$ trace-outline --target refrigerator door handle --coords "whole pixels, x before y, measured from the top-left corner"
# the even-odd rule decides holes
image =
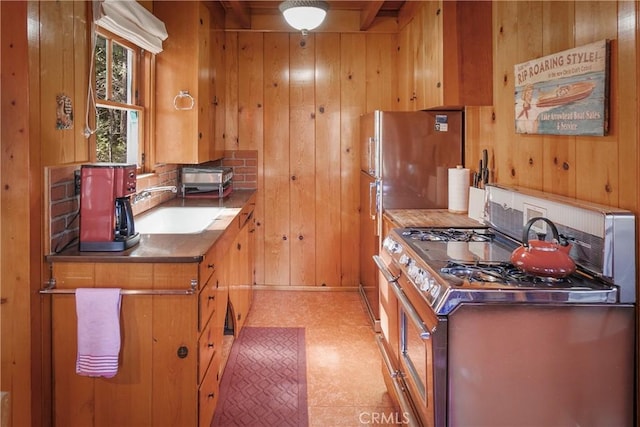
[[[369,183],[369,214],[371,219],[375,221],[377,214],[377,189],[378,185],[377,180]]]
[[[377,178],[376,163],[376,154],[377,150],[376,145],[376,141],[374,137],[368,137],[368,164],[369,174]]]

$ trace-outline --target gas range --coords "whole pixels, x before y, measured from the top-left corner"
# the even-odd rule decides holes
[[[473,228],[412,227],[392,230],[383,242],[381,255],[393,258],[396,264],[420,292],[431,308],[439,315],[446,315],[463,302],[587,303],[635,303],[635,216],[630,212],[515,187],[504,187],[490,184],[485,191],[485,223]],[[554,279],[523,274],[509,262],[513,249],[521,245],[523,226],[533,216],[543,216],[553,220],[561,234],[572,241],[571,255],[578,267],[575,273],[563,279]],[[542,235],[548,231],[543,227],[533,230]]]
[[[509,262],[510,254],[519,245],[516,241],[490,228],[467,229],[441,228],[393,229],[383,242],[383,252],[391,257],[437,315],[447,315],[462,303],[494,303],[498,302],[543,303],[613,303],[618,301],[618,291],[617,287],[581,269],[569,277],[558,279],[530,275],[522,272]]]
[[[385,236],[379,256],[373,257],[380,273],[381,328],[380,349],[388,372],[385,381],[392,386],[403,413],[410,414],[410,424],[446,426],[461,425],[594,425],[613,422],[618,425],[630,425],[635,418],[634,359],[636,314],[635,309],[635,216],[630,212],[523,189],[490,185],[485,188],[484,223],[472,228],[395,228]],[[529,231],[538,234],[538,240],[548,240],[546,224],[550,224],[554,239],[572,242],[566,249],[576,266],[576,272],[560,279],[533,276],[522,272],[510,263],[512,252],[529,240]],[[542,225],[532,229],[531,217]]]

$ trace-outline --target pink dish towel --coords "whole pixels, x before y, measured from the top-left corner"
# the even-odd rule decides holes
[[[119,288],[79,288],[75,291],[77,319],[78,349],[76,365],[76,373],[83,376],[113,378],[118,372],[118,361],[121,344],[119,319],[121,295]]]

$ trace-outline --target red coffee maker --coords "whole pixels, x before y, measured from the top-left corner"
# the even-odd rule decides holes
[[[81,165],[80,184],[81,196],[80,201],[80,236],[79,251],[123,251],[139,243],[140,235],[135,232],[133,213],[131,205],[130,196],[136,193],[136,165],[128,165],[107,163]]]

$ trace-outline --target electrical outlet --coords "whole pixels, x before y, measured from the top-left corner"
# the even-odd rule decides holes
[[[76,196],[80,195],[81,187],[81,177],[80,170],[75,170],[74,173],[74,195]]]
[[[535,217],[547,217],[547,209],[527,203],[523,203],[523,224],[526,224],[531,219]],[[531,230],[537,233],[546,234],[547,232],[547,223],[543,221],[538,221],[531,226]]]

